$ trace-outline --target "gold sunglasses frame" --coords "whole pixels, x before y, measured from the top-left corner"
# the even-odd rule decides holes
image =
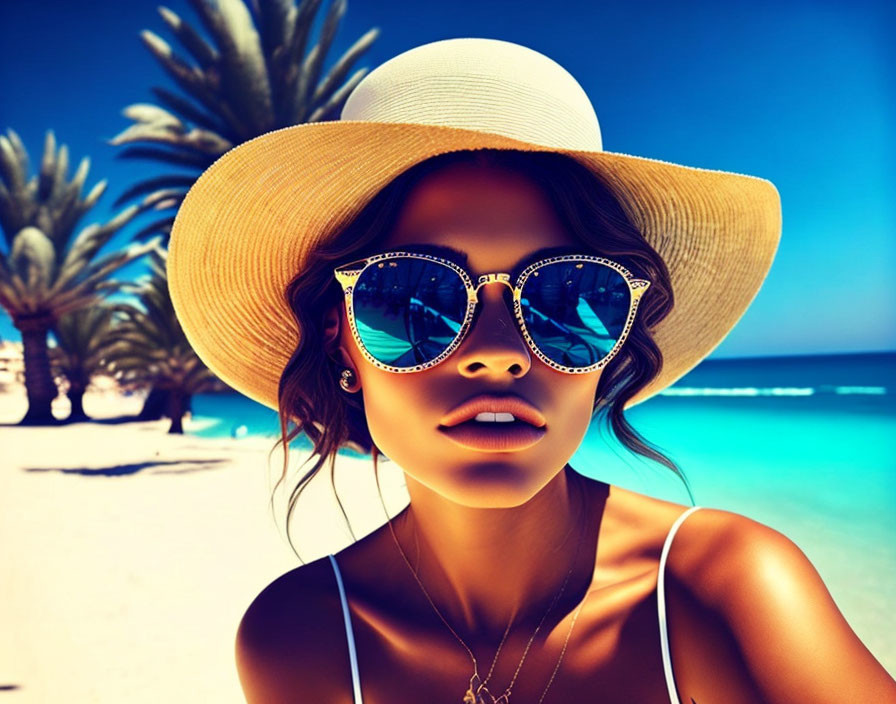
[[[484,285],[497,282],[505,284],[512,290],[514,313],[518,326],[531,351],[544,363],[555,370],[572,374],[588,373],[604,367],[617,353],[627,338],[633,324],[640,299],[650,285],[650,281],[634,277],[628,269],[614,261],[594,255],[565,255],[549,257],[530,264],[519,275],[515,286],[510,283],[510,273],[497,272],[479,276],[475,285],[467,271],[453,261],[433,255],[413,252],[394,251],[375,255],[342,265],[334,269],[334,275],[344,291],[347,316],[352,335],[358,347],[366,359],[378,368],[395,373],[412,373],[426,370],[442,362],[460,346],[470,328],[478,302],[478,290]],[[465,318],[454,340],[440,355],[424,364],[404,368],[394,367],[381,362],[372,356],[363,343],[357,329],[353,307],[353,294],[355,282],[368,267],[378,264],[381,269],[391,259],[418,258],[444,265],[456,272],[461,278],[467,291],[468,302]],[[623,330],[611,351],[597,363],[583,368],[563,366],[546,357],[540,350],[527,331],[521,308],[521,296],[522,288],[530,275],[537,276],[539,268],[556,262],[594,262],[610,267],[622,275],[630,290],[630,308]]]

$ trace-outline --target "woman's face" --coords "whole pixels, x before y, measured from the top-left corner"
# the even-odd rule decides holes
[[[509,290],[503,283],[491,283],[479,288],[479,313],[460,346],[440,364],[418,373],[394,373],[379,369],[364,358],[351,335],[343,305],[340,333],[341,345],[359,379],[369,429],[376,447],[406,472],[410,491],[412,480],[454,502],[471,507],[514,507],[526,502],[542,489],[564,466],[580,444],[588,428],[600,371],[583,374],[569,374],[553,370],[532,354],[506,301]],[[562,227],[551,205],[537,187],[521,175],[470,165],[453,165],[428,175],[405,199],[395,228],[381,244],[380,252],[416,244],[446,245],[466,253],[466,269],[474,281],[483,273],[510,272],[518,262],[539,249],[567,245],[584,252],[587,248]],[[538,440],[518,442],[515,449],[497,450],[471,446],[443,430],[451,410],[481,394],[519,397],[539,411],[545,422]],[[494,432],[501,432],[500,423],[493,423]]]

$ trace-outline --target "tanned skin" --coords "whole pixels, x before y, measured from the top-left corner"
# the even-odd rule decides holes
[[[492,283],[479,290],[480,314],[461,346],[441,364],[419,373],[394,374],[376,368],[362,356],[349,332],[343,305],[329,312],[326,344],[336,360],[357,372],[353,393],[363,390],[367,420],[375,444],[405,472],[411,505],[392,520],[398,539],[440,611],[474,652],[484,678],[509,620],[515,620],[488,686],[496,696],[509,684],[532,633],[572,567],[567,590],[544,622],[509,697],[514,704],[537,703],[561,652],[574,611],[587,595],[559,671],[544,701],[550,703],[669,704],[662,664],[655,590],[662,541],[685,506],[655,499],[584,477],[566,465],[586,434],[600,372],[568,375],[551,369],[530,352],[505,301],[503,284]],[[775,530],[732,512],[703,508],[687,518],[676,535],[666,565],[667,613],[671,656],[679,701],[703,704],[823,704],[896,702],[896,683],[850,629],[811,563],[795,544]],[[472,672],[471,658],[432,610],[384,526],[338,554],[350,605],[365,704],[459,704]],[[236,658],[243,689],[249,703],[352,702],[349,656],[336,581],[325,557],[287,573],[267,587],[248,608],[237,634]],[[550,204],[526,178],[489,168],[454,165],[426,177],[406,199],[397,226],[382,243],[381,251],[414,244],[448,244],[467,253],[470,274],[509,272],[518,261],[541,247],[579,243],[562,228]],[[461,402],[483,392],[513,392],[530,401],[547,419],[547,434],[534,446],[515,452],[483,452],[460,447],[437,429],[444,416]]]

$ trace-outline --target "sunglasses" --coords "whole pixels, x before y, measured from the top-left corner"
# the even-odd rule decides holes
[[[511,288],[514,314],[523,336],[533,353],[551,368],[568,373],[586,373],[602,368],[615,356],[629,334],[640,299],[650,284],[648,280],[636,278],[622,265],[602,257],[576,254],[550,257],[534,262],[521,271],[514,286],[508,273],[485,274],[477,278],[475,286],[469,273],[454,261],[423,253],[395,251],[370,256],[338,267],[333,271],[344,292],[348,319],[352,335],[366,359],[379,368],[396,373],[420,372],[441,363],[461,344],[474,319],[480,286],[498,281]]]

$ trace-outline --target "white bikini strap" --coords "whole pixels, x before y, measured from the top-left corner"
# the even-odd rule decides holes
[[[687,517],[701,507],[694,506],[682,513],[673,524],[666,538],[662,551],[659,566],[657,588],[658,613],[661,639],[661,650],[666,681],[671,704],[680,704],[674,679],[671,662],[666,617],[664,582],[664,572],[668,554],[671,546],[672,540],[679,527]]]
[[[343,612],[349,651],[352,676],[354,699],[355,704],[362,704],[362,699],[356,649],[348,604],[340,569],[333,554],[328,555],[331,562],[336,578]]]

